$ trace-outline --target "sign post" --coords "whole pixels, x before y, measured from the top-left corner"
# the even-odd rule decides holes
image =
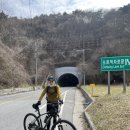
[[[117,56],[113,57],[102,57],[101,60],[101,71],[107,71],[108,73],[108,94],[110,94],[110,71],[123,71],[123,92],[126,92],[126,81],[125,70],[130,70],[130,56]]]
[[[110,71],[108,71],[108,95],[110,95]]]
[[[123,70],[123,92],[126,93],[126,77],[125,70]]]

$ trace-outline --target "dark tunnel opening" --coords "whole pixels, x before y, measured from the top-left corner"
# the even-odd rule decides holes
[[[67,87],[72,86],[70,87],[74,86],[77,86],[79,84],[79,80],[78,79],[75,75],[67,73],[62,75],[61,75],[58,80],[58,84],[62,87],[66,87],[69,86]]]

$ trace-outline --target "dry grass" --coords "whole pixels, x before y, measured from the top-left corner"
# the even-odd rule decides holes
[[[98,130],[130,130],[130,88],[128,87],[127,86],[127,90],[126,94],[122,93],[123,89],[124,88],[120,85],[116,86],[111,86],[111,95],[107,95],[107,86],[100,85],[96,85],[98,86],[94,88],[94,96],[95,102],[87,111],[90,115],[91,116],[94,123]],[[84,86],[83,87],[87,92],[91,94],[91,88],[87,86],[88,87]]]
[[[28,74],[26,72],[23,65],[21,65],[18,61],[14,60],[13,54],[14,54],[13,50],[12,50],[3,44],[2,44],[0,40],[0,89],[2,88],[17,87],[22,84],[24,83],[28,83],[30,82],[30,78]]]

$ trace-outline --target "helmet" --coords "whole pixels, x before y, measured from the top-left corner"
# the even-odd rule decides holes
[[[53,76],[49,76],[47,80],[50,81],[55,81],[55,78]]]

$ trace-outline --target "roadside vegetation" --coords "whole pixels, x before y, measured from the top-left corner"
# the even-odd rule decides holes
[[[108,95],[107,92],[107,85],[96,85],[95,89],[94,87],[93,96],[92,94],[92,88],[89,86],[83,86],[83,90],[84,88],[88,94],[92,95],[95,100],[91,107],[90,107],[86,110],[87,112],[91,117],[93,122],[97,128],[99,130],[130,130],[130,93],[130,87],[127,87],[127,92],[125,93],[123,93],[123,86],[121,85],[111,85],[111,95]]]

